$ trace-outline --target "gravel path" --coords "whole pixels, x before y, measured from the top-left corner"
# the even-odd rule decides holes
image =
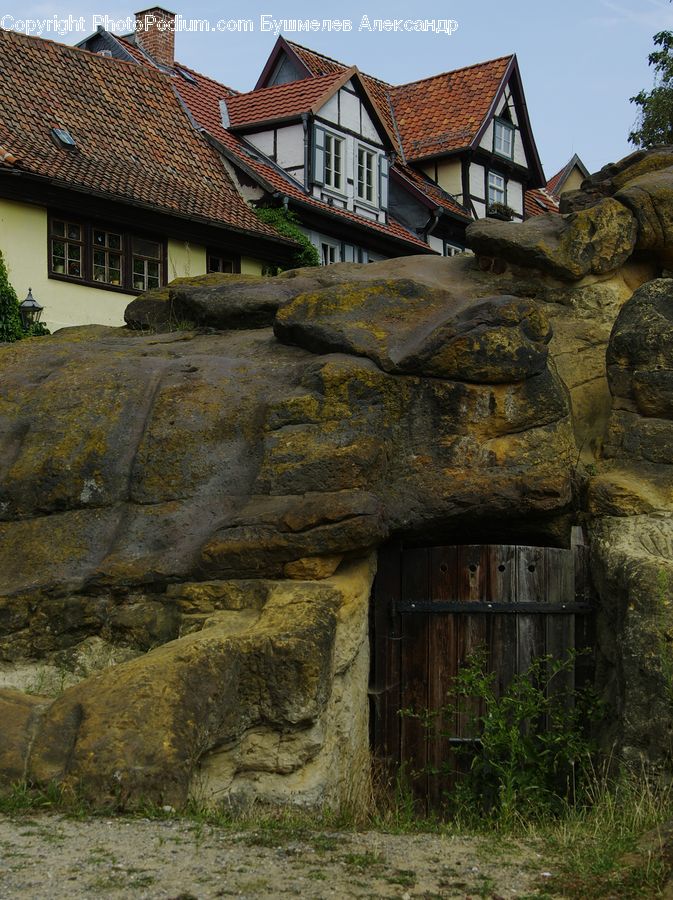
[[[479,840],[433,835],[392,835],[381,833],[313,833],[296,840],[264,831],[235,832],[178,819],[163,820],[104,818],[77,821],[47,814],[16,818],[0,817],[0,899],[79,900],[91,898],[170,898],[174,900],[201,900],[230,896],[264,898],[291,896],[314,898],[506,898],[535,896],[534,883],[545,869],[544,860],[530,847],[487,844]]]

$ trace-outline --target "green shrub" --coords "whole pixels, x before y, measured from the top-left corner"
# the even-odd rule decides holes
[[[23,337],[23,332],[19,308],[19,303],[16,293],[9,280],[5,262],[0,251],[0,342],[13,342],[19,340]]]
[[[276,272],[294,268],[320,266],[320,260],[318,252],[309,239],[299,226],[299,220],[295,213],[281,206],[272,208],[268,207],[255,209],[255,212],[262,222],[275,228],[280,234],[295,241],[300,245],[300,249],[296,252],[291,263],[287,266],[275,267]]]
[[[472,745],[455,747],[454,753],[470,756],[470,765],[466,774],[457,778],[456,786],[448,798],[450,811],[460,816],[486,816],[507,828],[515,819],[561,813],[577,799],[581,774],[594,748],[586,733],[587,723],[598,718],[600,707],[591,691],[574,689],[571,678],[577,653],[571,650],[563,660],[555,660],[548,655],[534,659],[526,671],[516,675],[499,697],[496,691],[496,674],[488,671],[486,650],[479,650],[470,656],[466,665],[459,671],[447,696],[447,703],[438,711],[402,711],[403,715],[419,718],[433,739],[437,719],[453,723],[457,711],[466,723],[466,733],[478,736]],[[448,773],[453,769],[448,759],[439,770]],[[442,737],[453,736],[438,729]]]
[[[23,329],[18,298],[14,289],[9,280],[7,269],[1,251],[0,254],[0,342],[14,342],[26,337],[49,335],[50,331],[41,323],[35,323],[26,330]]]

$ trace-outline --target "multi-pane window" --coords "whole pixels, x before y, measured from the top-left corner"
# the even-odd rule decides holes
[[[49,237],[50,244],[49,271],[53,277],[77,280],[97,286],[107,286],[123,290],[140,292],[158,287],[164,282],[165,250],[163,241],[125,233],[121,230],[84,221],[74,222],[65,217],[50,216]]]
[[[236,257],[229,255],[220,253],[216,251],[209,251],[207,258],[207,273],[235,273],[239,271],[240,267]]]
[[[117,286],[122,285],[122,234],[115,232],[111,232],[94,228],[93,231],[92,250],[93,280]]]
[[[502,121],[496,120],[494,124],[494,152],[507,157],[511,159],[513,157],[514,131],[513,127],[507,123]]]
[[[344,140],[326,132],[325,136],[324,161],[324,181],[325,185],[339,191],[343,190],[343,156]]]
[[[61,219],[54,219],[51,223],[51,234],[50,238],[51,252],[51,268],[54,273],[68,277],[82,279],[84,275],[83,265],[84,251],[83,229],[81,225]]]
[[[497,203],[505,205],[506,201],[505,180],[503,176],[493,172],[488,172],[488,206]]]
[[[161,254],[161,244],[157,241],[153,241],[142,238],[132,237],[132,283],[134,290],[142,291],[151,290],[160,286]]]
[[[376,198],[375,189],[376,163],[376,155],[375,153],[360,146],[357,150],[357,194],[358,198],[369,203],[375,203]]]

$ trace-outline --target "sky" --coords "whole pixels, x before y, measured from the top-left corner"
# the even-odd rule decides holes
[[[285,36],[392,83],[403,83],[511,53],[517,54],[533,130],[546,176],[551,177],[577,152],[591,172],[631,151],[627,136],[635,123],[637,110],[628,100],[640,90],[653,87],[653,73],[647,62],[655,32],[673,28],[673,4],[665,0],[435,0],[367,0],[357,3],[344,0],[330,13],[320,12],[328,7],[300,0],[247,0],[243,3],[198,2],[188,6],[178,1],[168,7],[186,20],[199,18],[211,22],[211,32],[183,30],[176,34],[176,59],[241,91],[252,89],[276,40],[273,31],[263,31],[262,21],[336,17],[352,20],[351,32],[320,30],[303,34],[285,28]],[[42,22],[43,36],[74,44],[94,30],[94,15],[114,21],[125,18],[145,7],[106,0],[37,3],[0,0],[0,27],[31,28],[34,35],[40,26],[22,25],[27,20]],[[377,19],[453,20],[458,25],[454,33],[418,32],[376,32],[359,28],[365,15],[371,24]],[[253,31],[215,31],[217,21],[224,19],[252,19]],[[54,17],[61,29],[70,15],[77,27],[60,36],[54,33]]]

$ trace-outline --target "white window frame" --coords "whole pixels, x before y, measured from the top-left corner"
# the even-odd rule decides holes
[[[459,245],[448,241],[444,241],[444,257],[452,257],[464,253],[465,249]]]
[[[494,141],[493,145],[494,153],[512,160],[514,153],[514,146],[515,130],[513,126],[502,120],[494,119]]]
[[[377,189],[378,175],[378,154],[371,148],[359,143],[356,146],[356,156],[355,160],[356,172],[356,196],[357,200],[375,207],[378,205],[378,193]],[[361,156],[365,161],[363,168],[364,178],[361,178]],[[366,196],[368,188],[371,196]]]
[[[320,248],[321,265],[325,266],[337,263],[342,261],[341,256],[341,245],[338,243],[323,239],[321,239]]]
[[[506,187],[506,180],[504,176],[489,170],[487,180],[487,208],[496,203],[506,205],[507,194]],[[495,196],[496,191],[501,196]]]
[[[345,139],[329,131],[325,131],[324,164],[324,185],[332,190],[342,194],[345,193],[345,152],[346,143]]]

